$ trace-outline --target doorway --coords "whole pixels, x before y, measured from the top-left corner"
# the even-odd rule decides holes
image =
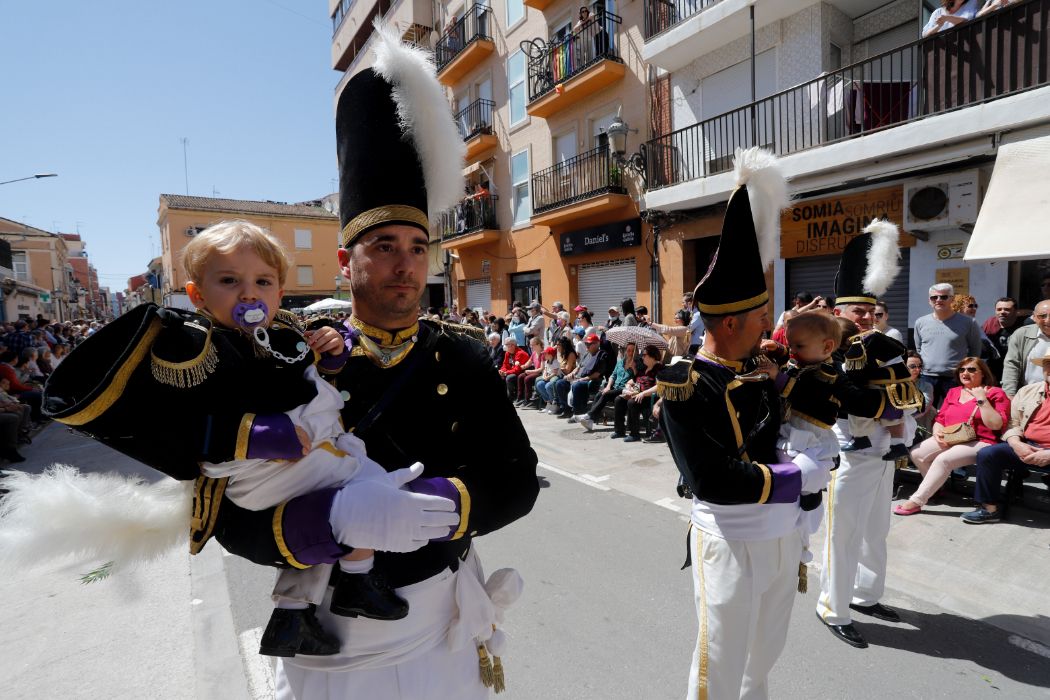
[[[539,271],[514,274],[510,275],[511,297],[511,306],[516,301],[521,302],[522,306],[527,307],[529,303],[534,300],[542,302],[540,290],[540,282],[541,276]]]

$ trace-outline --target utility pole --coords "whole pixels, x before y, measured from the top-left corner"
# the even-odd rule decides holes
[[[187,153],[188,141],[188,137],[181,137],[180,141],[181,141],[183,147],[184,161],[185,192],[187,196],[189,195],[188,176],[188,158]]]

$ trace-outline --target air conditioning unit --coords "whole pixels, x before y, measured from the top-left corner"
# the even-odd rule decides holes
[[[974,169],[906,182],[904,186],[904,230],[926,232],[946,229],[971,228],[976,221],[980,203],[981,190],[978,170]]]

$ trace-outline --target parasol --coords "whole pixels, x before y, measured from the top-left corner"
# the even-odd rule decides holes
[[[653,330],[640,326],[620,326],[609,329],[606,333],[606,339],[619,346],[624,346],[629,343],[635,343],[639,351],[648,346],[654,346],[662,350],[668,350],[669,346],[667,341]]]

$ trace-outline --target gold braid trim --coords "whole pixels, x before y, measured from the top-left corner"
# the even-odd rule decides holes
[[[885,387],[885,390],[890,403],[894,408],[905,410],[921,408],[924,400],[914,383],[910,380],[908,381],[891,384]]]
[[[288,502],[282,502],[275,510],[272,521],[272,526],[275,542],[281,554],[290,565],[297,569],[306,569],[310,567],[298,561],[288,547],[283,536],[283,516],[285,507]]]
[[[195,483],[193,509],[190,527],[190,555],[195,555],[199,553],[210,538],[217,520],[220,504],[229,478],[213,479],[202,476],[197,478]]]
[[[212,341],[212,332],[213,326],[209,325],[202,350],[197,356],[187,361],[175,363],[160,359],[156,354],[151,351],[151,368],[153,376],[159,383],[182,389],[195,387],[203,383],[207,379],[208,375],[214,372],[219,362],[218,354]]]
[[[374,208],[360,213],[348,222],[341,231],[341,244],[344,248],[349,246],[360,235],[368,229],[381,224],[399,222],[409,222],[418,226],[429,234],[430,227],[427,215],[416,207],[405,205],[387,205]]]
[[[450,539],[454,540],[462,538],[467,531],[470,513],[471,503],[471,498],[465,484],[459,478],[449,478],[448,481],[456,488],[460,495],[460,504],[461,508],[460,523],[456,531]]]

